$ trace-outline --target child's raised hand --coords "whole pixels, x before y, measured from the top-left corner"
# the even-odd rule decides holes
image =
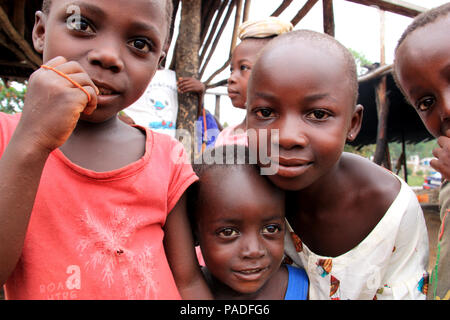
[[[179,93],[194,92],[198,94],[203,94],[205,90],[205,86],[201,81],[196,79],[192,77],[188,77],[186,78],[179,78],[178,82],[177,83]]]
[[[432,153],[437,159],[430,160],[430,166],[441,173],[444,178],[450,180],[450,130],[446,130],[445,136],[441,136],[437,139],[438,147],[435,148]]]
[[[40,147],[46,148],[51,151],[61,146],[68,138],[74,129],[80,117],[81,113],[90,114],[96,109],[98,89],[78,62],[68,61],[63,57],[56,57],[46,63],[49,68],[41,68],[33,73],[30,78],[24,104],[22,118],[18,127],[21,133],[28,137]],[[67,79],[68,76],[71,80]]]

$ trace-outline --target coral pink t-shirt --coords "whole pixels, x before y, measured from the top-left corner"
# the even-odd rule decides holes
[[[69,161],[59,149],[51,153],[45,165],[29,224],[21,257],[15,269],[5,284],[6,299],[181,299],[166,257],[163,245],[163,228],[166,218],[188,186],[198,179],[194,173],[181,144],[170,136],[146,130],[146,151],[141,159],[120,169],[107,172],[95,172],[82,168]],[[10,116],[0,113],[0,154],[2,154],[19,120],[19,115]]]

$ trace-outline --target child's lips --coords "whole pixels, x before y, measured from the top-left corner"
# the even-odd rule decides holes
[[[117,89],[113,86],[107,83],[96,80],[93,80],[94,84],[95,84],[99,91],[99,96],[106,96],[115,95],[119,94],[119,90]]]
[[[309,169],[314,162],[304,159],[283,158],[279,157],[278,161],[273,161],[277,167],[277,175],[288,178],[296,177],[301,175]]]
[[[248,281],[252,281],[257,280],[263,276],[268,269],[268,266],[265,267],[249,268],[237,270],[233,270],[233,272],[238,279]]]
[[[228,96],[231,98],[235,97],[239,95],[239,92],[234,90],[228,90]]]

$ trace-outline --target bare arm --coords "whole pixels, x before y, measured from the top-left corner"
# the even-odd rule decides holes
[[[36,147],[21,138],[20,134],[14,134],[14,135],[0,160],[0,255],[1,259],[0,268],[0,284],[4,284],[14,268],[20,256],[30,216],[32,210],[42,171],[49,154],[47,151]]]
[[[213,299],[212,295],[203,276],[196,257],[193,239],[189,221],[187,217],[186,202],[186,192],[168,216],[165,226],[165,232],[164,243],[166,254],[180,294],[183,299],[188,300]]]
[[[61,56],[46,62],[51,66],[66,74],[86,89],[92,98],[89,103],[85,93],[70,82],[51,70],[37,70],[30,78],[22,115],[19,123],[9,143],[0,159],[0,284],[4,284],[15,267],[21,254],[26,233],[43,169],[49,154],[64,143],[70,135],[75,127],[82,112],[91,113],[96,107],[96,87],[78,63],[69,62]]]

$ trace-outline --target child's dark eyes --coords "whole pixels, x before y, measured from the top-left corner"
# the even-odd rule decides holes
[[[146,39],[134,39],[130,41],[129,40],[128,45],[135,49],[139,50],[140,52],[147,53],[151,51],[152,47],[151,43]]]
[[[263,233],[268,234],[274,234],[279,232],[282,231],[281,226],[277,224],[272,224],[265,226],[263,229]]]
[[[308,114],[308,117],[314,120],[323,120],[327,119],[330,115],[327,111],[319,109],[315,110],[314,110]]]
[[[238,231],[232,228],[224,228],[222,229],[221,229],[217,232],[220,237],[228,238],[230,237],[234,237],[238,235],[239,234]]]
[[[431,96],[428,96],[421,99],[417,102],[416,107],[419,111],[426,111],[431,108],[434,104],[435,102],[435,98]]]
[[[240,68],[241,72],[242,71],[250,70],[251,69],[250,66],[246,65],[241,65]]]
[[[264,119],[266,119],[272,117],[274,115],[272,110],[268,108],[260,108],[254,111],[257,117]]]
[[[95,33],[94,28],[93,28],[88,20],[80,16],[75,15],[71,15],[66,21],[67,26],[69,29],[86,33]]]

